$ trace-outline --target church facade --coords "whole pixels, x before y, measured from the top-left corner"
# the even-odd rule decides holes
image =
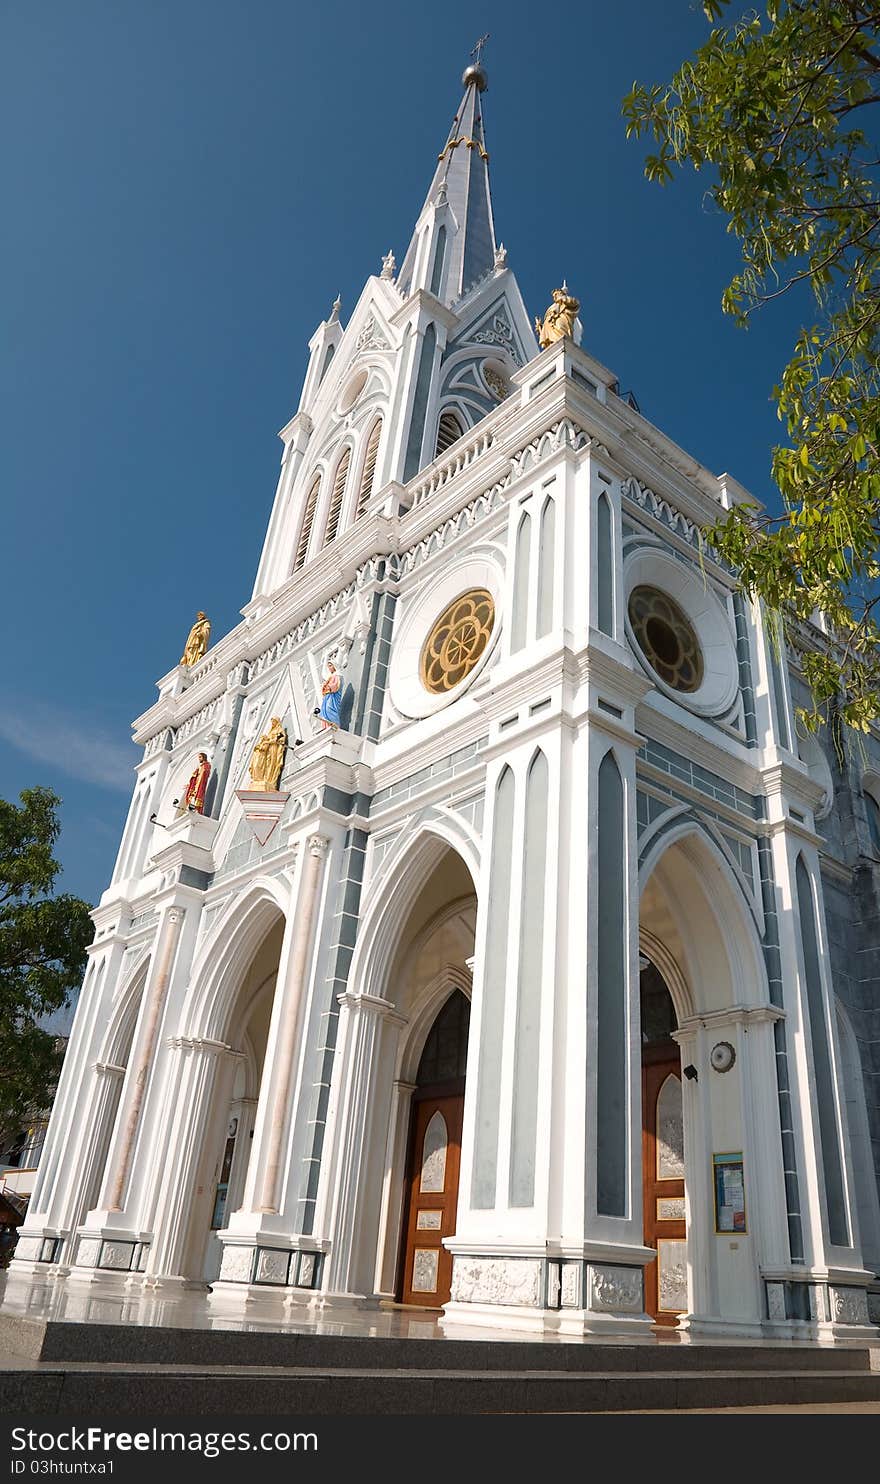
[[[400,270],[389,253],[343,327],[338,304],[314,334],[300,407],[283,431],[281,472],[253,594],[239,625],[207,651],[194,639],[134,728],[143,753],[112,881],[94,914],[96,932],[38,1177],[12,1269],[85,1292],[196,1287],[276,1318],[337,1303],[395,1301],[442,1310],[443,1324],[580,1334],[679,1330],[749,1336],[869,1336],[880,1319],[880,737],[801,737],[795,709],[805,698],[797,649],[785,650],[699,534],[745,493],[732,477],[710,473],[643,418],[581,342],[575,299],[561,290],[537,337],[493,222],[482,108],[486,74],[474,65]],[[829,642],[819,627],[803,630],[802,647]]]

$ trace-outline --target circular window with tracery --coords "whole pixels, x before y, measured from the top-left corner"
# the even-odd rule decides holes
[[[703,680],[703,657],[695,631],[685,612],[671,597],[654,587],[641,585],[634,588],[629,596],[628,613],[633,633],[645,657],[662,681],[672,689],[686,693],[697,691]]]
[[[495,607],[492,595],[485,588],[464,593],[449,604],[436,621],[422,649],[420,667],[421,681],[431,694],[441,694],[453,690],[474,668],[486,649],[494,625]]]

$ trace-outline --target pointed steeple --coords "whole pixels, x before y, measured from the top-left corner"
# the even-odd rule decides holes
[[[462,78],[465,92],[440,155],[434,176],[397,280],[405,293],[426,287],[449,306],[458,300],[472,285],[495,266],[496,249],[481,101],[488,84],[485,70],[479,62],[466,68]]]

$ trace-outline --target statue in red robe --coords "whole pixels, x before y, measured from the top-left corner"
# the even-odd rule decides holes
[[[207,784],[210,775],[211,769],[206,753],[199,751],[197,766],[190,778],[187,787],[178,807],[177,813],[181,815],[188,810],[200,813],[204,813],[205,796]]]

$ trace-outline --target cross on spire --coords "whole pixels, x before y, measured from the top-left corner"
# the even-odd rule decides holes
[[[482,65],[482,52],[485,45],[490,38],[490,33],[484,33],[478,40],[470,54],[475,59],[475,63],[478,67]]]

